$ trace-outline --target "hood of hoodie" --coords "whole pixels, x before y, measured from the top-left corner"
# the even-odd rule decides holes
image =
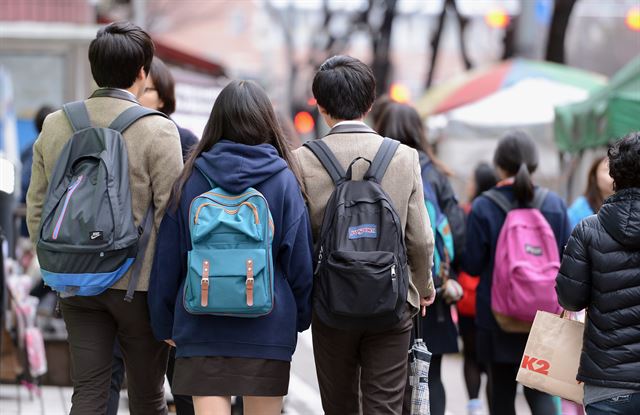
[[[221,140],[208,151],[201,154],[195,162],[196,166],[208,176],[214,183],[230,193],[240,193],[249,187],[254,187],[262,183],[281,171],[287,168],[287,164],[278,154],[277,150],[271,144],[249,145],[241,144],[226,140]]]
[[[617,242],[626,247],[631,247],[640,248],[640,188],[630,188],[621,190],[606,200],[598,213],[598,218],[600,222],[606,230]]]

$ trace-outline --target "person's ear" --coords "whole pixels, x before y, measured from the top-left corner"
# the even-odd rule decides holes
[[[318,103],[317,106],[319,113],[323,116],[324,116],[328,117],[329,115],[325,109],[321,106]]]
[[[144,67],[141,67],[136,77],[136,80],[139,81],[146,81],[147,75],[147,74],[144,69]]]

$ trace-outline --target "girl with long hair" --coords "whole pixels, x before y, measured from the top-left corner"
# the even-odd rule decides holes
[[[277,414],[281,412],[283,396],[287,394],[291,358],[296,345],[297,333],[308,329],[311,320],[312,244],[308,215],[295,170],[292,166],[290,150],[283,136],[271,103],[266,94],[256,83],[249,81],[233,81],[222,90],[214,105],[202,139],[188,157],[183,172],[175,183],[171,202],[160,228],[149,293],[149,310],[155,336],[177,348],[173,386],[174,393],[192,396],[197,415],[231,414],[230,396],[243,396],[245,414]],[[274,233],[272,245],[274,273],[273,310],[265,316],[249,318],[190,314],[186,311],[182,297],[187,271],[187,256],[191,248],[188,219],[190,202],[197,196],[212,189],[209,180],[230,194],[238,194],[251,187],[259,191],[266,199],[273,219]]]

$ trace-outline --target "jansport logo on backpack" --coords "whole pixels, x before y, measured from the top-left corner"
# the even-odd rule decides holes
[[[530,208],[517,208],[503,195],[493,188],[483,194],[498,205],[507,215],[497,241],[491,293],[493,313],[502,330],[509,332],[528,332],[538,310],[556,313],[561,311],[555,290],[555,281],[560,265],[558,247],[553,230],[539,210],[548,194],[546,189],[537,188]]]
[[[352,181],[352,165],[363,158],[356,158],[345,173],[334,155],[321,139],[304,143],[318,158],[332,178],[336,187],[327,204],[317,246],[316,283],[314,290],[314,310],[322,321],[329,326],[341,329],[360,328],[379,328],[391,325],[400,320],[404,311],[408,290],[408,274],[405,244],[400,220],[389,198],[380,185],[385,172],[400,142],[385,138],[362,181]]]
[[[450,265],[454,258],[455,253],[453,237],[448,219],[441,209],[437,195],[433,187],[427,178],[427,173],[430,169],[434,168],[430,160],[426,160],[421,154],[421,165],[425,203],[429,217],[434,237],[434,254],[432,274],[436,288],[440,288],[449,276]]]
[[[98,295],[118,281],[129,269],[136,259],[140,235],[149,233],[134,225],[129,184],[128,156],[122,133],[137,120],[148,115],[166,115],[135,105],[122,112],[107,128],[92,127],[84,102],[80,101],[65,105],[63,109],[75,131],[64,147],[53,170],[43,208],[37,250],[44,282],[64,297],[76,295],[83,296]],[[132,276],[125,299],[131,301],[138,276],[136,271]],[[142,229],[148,223],[151,210],[147,212]]]
[[[211,190],[200,195],[192,200],[189,213],[189,225],[192,250],[188,252],[188,271],[184,288],[184,307],[189,313],[245,317],[257,317],[269,314],[273,308],[274,273],[272,256],[273,224],[267,201],[261,193],[251,187],[238,195],[229,193],[213,184],[207,176],[201,171],[211,186]]]

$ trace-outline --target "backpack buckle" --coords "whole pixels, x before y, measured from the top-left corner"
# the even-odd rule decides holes
[[[246,300],[247,306],[252,307],[254,303],[253,297],[254,283],[253,262],[250,258],[246,262]]]
[[[207,307],[208,305],[209,277],[209,261],[205,260],[203,263],[203,270],[201,282],[201,307]]]

